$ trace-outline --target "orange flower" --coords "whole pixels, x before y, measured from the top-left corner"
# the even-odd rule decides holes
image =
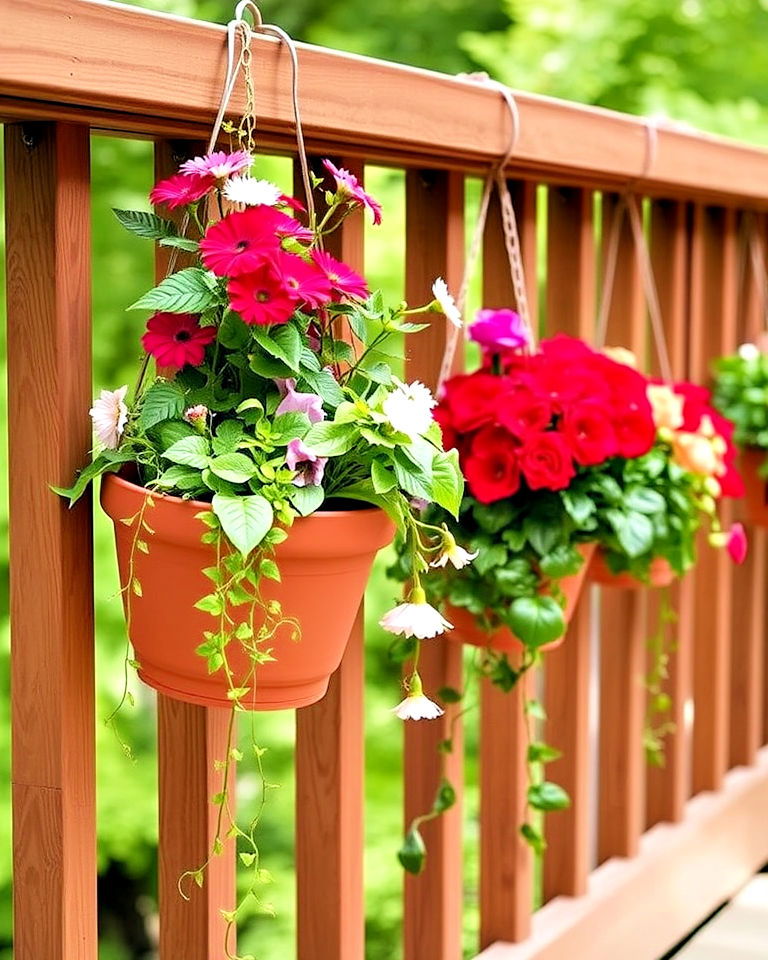
[[[722,464],[713,447],[711,440],[696,433],[681,432],[676,434],[673,440],[673,450],[675,459],[682,468],[693,473],[705,476],[712,476],[721,472]]]

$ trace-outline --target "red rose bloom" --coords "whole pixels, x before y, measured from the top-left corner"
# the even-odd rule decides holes
[[[216,338],[217,330],[215,326],[200,327],[197,317],[187,314],[157,313],[147,321],[147,331],[142,337],[142,344],[147,352],[153,356],[161,366],[179,369],[188,364],[198,366],[204,361],[205,347]]]
[[[245,323],[253,325],[267,325],[283,323],[290,319],[298,304],[298,299],[286,291],[279,277],[270,263],[264,263],[259,269],[247,274],[231,279],[228,284],[227,289],[232,309],[239,314]]]
[[[566,488],[575,473],[570,449],[562,435],[556,432],[545,432],[537,435],[531,434],[518,452],[521,469],[529,487],[533,490],[539,489],[560,490]]]
[[[588,466],[600,464],[617,453],[618,445],[615,431],[608,414],[601,405],[594,403],[584,403],[573,409],[566,411],[559,428],[567,442],[577,463]]]
[[[477,433],[472,442],[470,452],[465,459],[463,467],[468,486],[474,497],[481,503],[491,503],[511,496],[516,493],[520,485],[520,472],[514,439],[502,428],[486,427]]]
[[[537,392],[522,384],[519,388],[501,396],[497,405],[497,420],[513,434],[523,441],[530,432],[540,432],[547,427],[552,419],[552,409],[548,397]]]
[[[650,450],[655,440],[656,434],[655,426],[650,409],[646,407],[630,408],[614,419],[614,426],[618,443],[618,453],[622,456],[630,459],[642,456]]]
[[[504,391],[504,379],[487,373],[480,371],[469,375],[460,375],[452,378],[445,386],[445,395],[440,404],[447,408],[454,427],[458,432],[467,432],[494,421],[498,397]]]

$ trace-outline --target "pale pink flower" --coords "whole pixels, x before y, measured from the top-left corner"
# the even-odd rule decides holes
[[[89,412],[93,423],[95,434],[103,446],[109,449],[115,449],[124,430],[128,415],[128,409],[124,401],[128,387],[125,385],[114,391],[102,390]]]
[[[205,432],[207,426],[207,422],[209,411],[205,405],[200,404],[189,408],[184,413],[183,418],[192,425],[201,433]]]
[[[328,458],[319,456],[310,449],[304,445],[303,441],[297,438],[288,442],[286,454],[286,464],[290,469],[295,471],[296,475],[292,481],[294,485],[299,487],[310,486],[318,486],[322,483],[326,463]]]
[[[411,593],[409,602],[404,602],[386,613],[379,623],[382,628],[391,633],[421,639],[431,638],[452,629],[452,625],[431,604],[427,603],[423,589],[419,587],[414,587]]]
[[[337,168],[330,160],[326,159],[322,163],[334,178],[339,196],[353,202],[358,203],[371,211],[374,225],[380,224],[382,217],[382,208],[379,202],[364,190],[357,177],[345,168]]]
[[[249,167],[254,159],[248,152],[240,150],[232,153],[228,153],[224,151],[215,151],[205,156],[194,158],[183,163],[180,168],[181,173],[189,175],[202,175],[209,176],[217,180],[222,180]]]
[[[318,394],[295,392],[296,381],[294,378],[280,379],[275,381],[283,398],[276,410],[276,415],[291,412],[300,412],[306,414],[311,423],[315,423],[324,420],[326,416],[323,406],[322,398]]]

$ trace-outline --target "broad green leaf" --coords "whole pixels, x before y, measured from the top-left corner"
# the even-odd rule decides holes
[[[186,437],[176,442],[161,454],[164,458],[176,463],[203,469],[208,465],[210,451],[208,441],[200,435]]]
[[[296,326],[289,322],[284,324],[265,327],[253,326],[252,331],[253,339],[271,356],[283,362],[296,374],[299,370],[302,346],[301,336]]]
[[[164,420],[171,420],[179,418],[183,415],[185,407],[185,393],[179,385],[171,381],[158,380],[150,386],[144,395],[139,418],[139,428],[145,431]]]
[[[447,452],[438,451],[433,460],[432,485],[432,494],[434,501],[451,513],[454,517],[458,517],[459,509],[463,495],[464,483],[458,461],[458,451],[454,449]]]
[[[643,514],[651,514],[664,512],[666,508],[666,502],[663,496],[655,490],[645,487],[633,487],[626,492],[623,504],[626,509],[636,511]]]
[[[437,813],[442,813],[454,806],[456,802],[456,792],[451,783],[444,778],[439,785],[433,805],[433,811]]]
[[[209,463],[210,470],[217,476],[232,483],[245,483],[255,475],[257,468],[252,459],[244,454],[233,451],[211,459]]]
[[[288,442],[294,439],[303,439],[311,428],[311,423],[307,415],[298,411],[293,411],[275,416],[272,422],[271,439],[276,442]]]
[[[541,558],[539,565],[544,575],[551,578],[558,579],[577,573],[581,568],[583,560],[578,550],[570,544],[561,544]]]
[[[184,237],[173,236],[162,238],[159,242],[160,246],[177,248],[186,252],[194,253],[198,251],[199,247],[199,242]]]
[[[371,476],[374,490],[378,494],[383,494],[388,492],[395,488],[397,483],[394,473],[389,469],[379,460],[373,460],[371,467]]]
[[[549,812],[567,809],[571,803],[570,797],[564,789],[555,783],[545,781],[538,784],[534,784],[529,787],[527,795],[528,804],[535,809],[544,812]]]
[[[313,391],[322,397],[324,401],[334,407],[338,406],[345,398],[342,390],[339,384],[331,372],[327,370],[312,371],[305,368],[301,370],[301,375]]]
[[[307,516],[319,509],[325,497],[325,493],[321,485],[310,485],[302,487],[296,487],[289,498],[292,504],[301,516]]]
[[[582,525],[592,516],[596,509],[596,505],[590,496],[577,491],[565,490],[560,492],[560,495],[566,510],[569,515],[577,525]]]
[[[565,624],[561,607],[551,596],[537,596],[531,597],[521,597],[514,600],[511,605],[506,619],[515,636],[527,647],[536,649],[559,638],[565,630]]]
[[[273,525],[273,512],[271,504],[262,496],[254,495],[243,497],[220,494],[215,494],[212,499],[212,509],[219,519],[223,530],[228,539],[243,556],[247,556],[263,539]]]
[[[420,873],[423,869],[426,857],[426,848],[422,837],[417,827],[413,825],[408,832],[400,849],[397,855],[401,866],[408,872],[415,875]]]
[[[174,464],[160,475],[155,482],[155,485],[163,489],[177,489],[182,492],[186,492],[199,489],[204,487],[201,476],[200,470],[193,467]]]
[[[58,495],[68,499],[70,507],[79,499],[93,480],[97,477],[106,473],[115,472],[125,463],[135,460],[135,454],[128,450],[124,451],[116,450],[103,453],[81,470],[72,486],[68,488],[60,487],[51,485],[50,489]]]
[[[210,276],[205,270],[195,267],[190,267],[166,277],[158,286],[151,290],[130,306],[128,310],[142,309],[178,313],[201,313],[216,304],[219,298]]]
[[[543,742],[533,742],[528,745],[527,758],[529,763],[548,763],[560,758],[563,755],[561,751]]]
[[[634,511],[625,512],[615,510],[606,512],[607,517],[613,528],[620,545],[629,558],[634,558],[640,556],[652,547],[654,539],[654,531],[652,521],[644,514]]]
[[[346,453],[355,445],[357,431],[353,425],[325,421],[313,424],[303,439],[306,446],[319,456],[332,457]]]
[[[139,237],[156,240],[166,239],[177,235],[177,229],[174,222],[160,218],[153,213],[142,211],[135,211],[119,209],[113,209],[114,214],[122,225],[128,230]]]
[[[244,431],[243,424],[237,420],[225,420],[216,429],[216,433],[213,443],[213,450],[216,455],[221,455],[235,452],[244,435]]]
[[[240,349],[250,342],[251,338],[251,329],[235,312],[228,310],[224,316],[219,329],[218,339],[221,344],[229,349]]]

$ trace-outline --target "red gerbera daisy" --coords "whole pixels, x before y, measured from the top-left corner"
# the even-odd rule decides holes
[[[297,255],[281,251],[273,261],[276,272],[278,273],[287,292],[312,309],[317,309],[326,304],[332,299],[332,290],[331,283],[326,274],[313,263],[305,260]]]
[[[318,267],[322,270],[336,292],[342,296],[364,299],[368,296],[368,287],[364,278],[344,263],[335,259],[327,252],[315,249],[311,254]]]
[[[153,205],[165,204],[170,210],[195,202],[208,193],[214,185],[214,181],[208,176],[177,174],[157,183],[150,193],[149,198]]]
[[[215,326],[200,327],[197,317],[189,314],[157,313],[148,320],[147,331],[142,338],[142,343],[146,351],[154,357],[160,365],[180,369],[188,364],[198,366],[203,362],[206,346],[215,339],[217,331]]]
[[[232,309],[239,314],[245,323],[253,325],[267,325],[283,323],[290,319],[298,304],[298,299],[286,290],[270,262],[264,262],[258,269],[230,280],[227,289]]]
[[[200,243],[201,256],[205,266],[219,276],[236,276],[253,271],[261,266],[267,258],[274,257],[279,249],[280,239],[288,236],[311,240],[312,234],[293,218],[266,205],[258,205],[242,211],[231,213],[209,227]]]

